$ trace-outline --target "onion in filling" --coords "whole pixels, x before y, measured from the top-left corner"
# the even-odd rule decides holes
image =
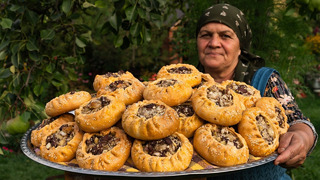
[[[221,107],[227,107],[233,105],[233,97],[229,89],[219,89],[217,86],[213,85],[207,89],[207,98],[212,101],[217,105]]]
[[[117,145],[120,140],[120,139],[115,136],[115,133],[112,133],[112,132],[108,134],[103,136],[99,135],[95,135],[91,136],[91,138],[86,140],[85,142],[86,144],[86,151],[87,153],[91,153],[94,155],[99,155],[103,153],[105,151],[109,151],[114,147]]]
[[[192,69],[188,68],[184,66],[180,66],[182,67],[168,69],[167,71],[170,73],[175,74],[190,74],[192,73]]]
[[[273,144],[274,136],[274,132],[270,125],[262,115],[258,115],[257,117],[256,115],[256,121],[258,128],[259,131],[262,137],[269,145]]]
[[[163,105],[159,105],[152,103],[147,105],[146,105],[139,108],[138,111],[137,116],[139,117],[143,117],[147,119],[151,118],[155,116],[162,116],[165,112],[165,106]]]
[[[179,138],[175,136],[171,136],[158,140],[156,140],[145,142],[145,144],[143,144],[143,149],[144,151],[152,156],[163,157],[167,157],[172,155],[176,153],[181,146],[181,142]]]
[[[178,80],[172,79],[167,79],[165,80],[160,80],[156,85],[159,87],[165,87],[174,86],[177,81]]]
[[[56,147],[55,148],[59,146],[63,147],[63,146],[67,145],[68,142],[73,139],[74,135],[75,135],[74,131],[74,127],[70,125],[66,124],[65,124],[61,126],[58,131],[51,135],[47,137],[46,142],[46,148],[49,149],[52,147]]]
[[[111,101],[104,96],[102,96],[96,99],[91,100],[86,106],[84,106],[81,112],[84,114],[88,114],[96,112],[100,110],[104,107],[109,105]]]
[[[215,130],[211,131],[213,137],[220,143],[226,145],[234,146],[238,149],[242,148],[243,146],[243,145],[239,140],[237,136],[227,128],[226,127],[216,126],[219,127]]]

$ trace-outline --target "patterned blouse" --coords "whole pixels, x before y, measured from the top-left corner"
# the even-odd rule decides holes
[[[286,84],[282,79],[277,73],[273,73],[269,79],[265,89],[264,96],[269,97],[273,97],[277,99],[282,105],[285,110],[288,120],[289,125],[292,125],[298,123],[304,123],[308,125],[312,129],[316,139],[313,146],[310,150],[308,154],[310,154],[314,148],[316,144],[318,137],[317,139],[318,136],[314,127],[309,118],[305,117],[299,108],[294,98]]]

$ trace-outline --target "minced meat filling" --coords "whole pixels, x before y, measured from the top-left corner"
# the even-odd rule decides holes
[[[217,126],[219,127],[215,130],[211,131],[212,135],[218,142],[223,144],[225,145],[229,145],[234,146],[238,149],[242,148],[243,146],[243,145],[239,140],[237,136],[227,128],[225,127]]]
[[[159,87],[165,87],[174,86],[177,81],[178,80],[172,79],[167,79],[165,80],[160,80],[156,85]]]
[[[115,81],[111,83],[107,86],[105,88],[106,91],[113,92],[120,88],[125,89],[133,84],[127,81],[122,80],[118,80],[116,81]]]
[[[254,90],[253,89],[248,87],[248,86],[241,84],[243,85],[238,85],[235,83],[231,83],[227,85],[227,88],[229,88],[235,91],[235,92],[244,96],[252,96],[254,94]]]
[[[63,147],[63,146],[67,145],[68,142],[73,139],[75,133],[74,132],[74,127],[71,125],[65,124],[61,126],[58,131],[51,135],[47,137],[46,142],[46,148],[49,149],[52,147],[56,147],[55,148],[59,146]]]
[[[189,117],[193,115],[194,113],[194,111],[191,104],[180,104],[182,105],[174,106],[173,109],[178,113],[179,117]]]
[[[109,72],[103,75],[105,78],[114,77],[116,78],[121,76],[121,75],[125,73],[123,72],[125,71],[121,70],[115,73]]]
[[[257,117],[256,115],[256,121],[258,128],[259,131],[263,139],[268,142],[269,145],[273,144],[274,135],[274,131],[273,130],[270,126],[270,125],[262,115],[258,115]]]
[[[137,116],[140,117],[145,117],[147,119],[151,118],[155,116],[162,116],[165,112],[165,106],[163,105],[159,105],[152,103],[147,105],[146,105],[139,108],[138,111]]]
[[[184,66],[180,66],[182,67],[168,69],[167,71],[170,73],[175,74],[190,74],[192,73],[192,69],[188,68]]]
[[[104,107],[110,104],[111,101],[104,96],[99,97],[101,98],[94,99],[89,102],[86,106],[84,106],[81,112],[84,114],[88,114],[96,112],[100,110]]]
[[[92,137],[84,142],[86,143],[86,151],[87,153],[91,153],[94,155],[98,155],[103,153],[103,151],[109,151],[114,147],[117,145],[120,140],[120,139],[115,136],[115,133],[112,132],[108,134],[103,136],[97,135],[90,136]]]
[[[181,142],[179,138],[175,136],[168,136],[170,137],[162,138],[164,139],[150,141],[143,144],[143,149],[144,151],[152,156],[163,157],[167,157],[172,155],[176,153],[181,146]]]
[[[217,105],[221,107],[225,107],[233,105],[233,97],[229,89],[230,88],[223,89],[219,89],[217,86],[213,85],[207,89],[207,98],[212,101]]]
[[[43,120],[42,122],[37,128],[37,130],[41,129],[52,122],[58,118],[60,117],[58,116],[54,117],[53,117]]]
[[[284,128],[285,122],[284,123],[284,118],[281,114],[281,109],[277,107],[275,107],[275,110],[277,114],[276,118],[278,122],[280,127],[283,128]]]

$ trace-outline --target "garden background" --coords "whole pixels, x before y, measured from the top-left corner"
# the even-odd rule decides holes
[[[302,110],[313,122],[318,131],[320,126],[318,110],[320,106],[319,92],[320,88],[320,31],[320,0],[241,0],[226,1],[216,0],[207,1],[199,0],[64,0],[0,0],[0,148],[0,179],[15,179],[19,177],[26,179],[44,179],[50,175],[62,174],[62,172],[38,164],[25,157],[21,152],[19,145],[22,135],[31,127],[47,117],[44,112],[45,103],[57,96],[72,90],[85,90],[93,93],[92,85],[95,75],[126,70],[131,72],[142,81],[152,80],[156,72],[164,65],[171,63],[181,62],[197,65],[197,55],[195,41],[195,28],[197,19],[204,9],[215,3],[224,2],[232,4],[242,10],[247,17],[253,33],[252,52],[264,58],[269,66],[277,69],[292,91]],[[318,161],[320,152],[318,146],[302,167],[288,172],[295,179],[315,179],[320,176],[318,170],[320,166]]]

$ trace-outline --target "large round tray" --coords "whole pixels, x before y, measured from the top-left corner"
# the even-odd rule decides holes
[[[34,152],[30,139],[32,130],[34,130],[39,124],[29,129],[24,135],[21,140],[20,146],[24,154],[32,160],[49,167],[68,172],[73,173],[88,175],[99,176],[103,176],[125,178],[163,178],[168,177],[172,178],[191,177],[198,177],[196,178],[202,177],[217,176],[221,175],[225,173],[231,173],[242,170],[251,168],[265,164],[272,161],[276,159],[277,155],[278,154],[274,153],[268,156],[255,161],[252,161],[245,164],[228,167],[221,167],[209,169],[195,170],[188,171],[168,172],[134,172],[118,171],[114,172],[108,171],[104,171],[85,169],[77,167],[63,165],[49,161],[39,156]]]

